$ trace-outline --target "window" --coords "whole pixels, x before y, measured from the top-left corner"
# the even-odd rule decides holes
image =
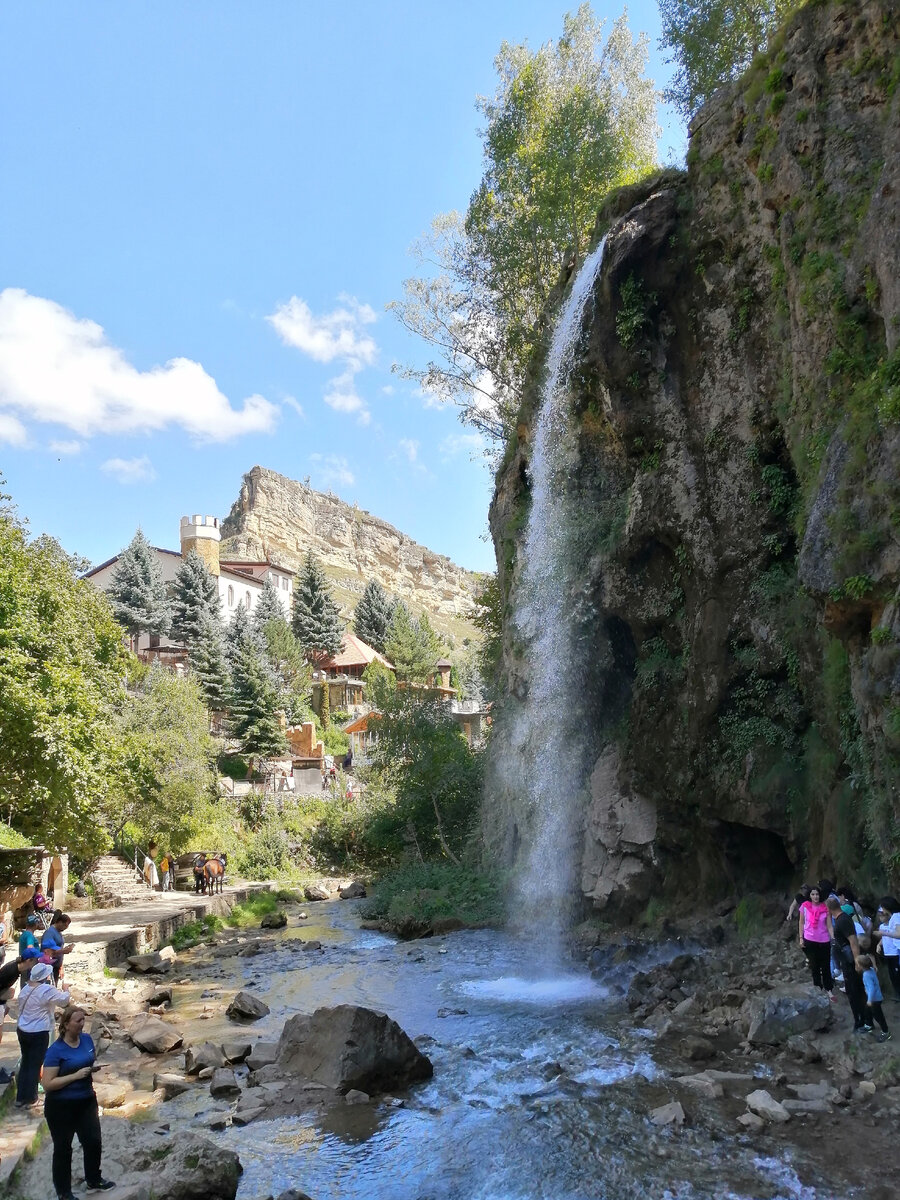
[[[234,591],[233,587],[229,584],[227,591],[227,603],[229,607],[233,607],[234,603]]]
[[[281,577],[281,586],[283,590],[288,590],[289,586],[289,582],[287,577]]]

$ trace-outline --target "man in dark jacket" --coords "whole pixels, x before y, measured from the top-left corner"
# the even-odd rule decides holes
[[[852,918],[842,911],[839,899],[835,896],[828,896],[827,905],[836,948],[836,956],[841,968],[846,993],[854,1019],[854,1032],[871,1032],[872,1026],[867,1023],[866,1000],[865,991],[861,976],[856,969],[856,962],[860,953],[855,927]]]

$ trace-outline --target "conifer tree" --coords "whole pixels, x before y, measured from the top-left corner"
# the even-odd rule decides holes
[[[295,582],[292,619],[292,628],[300,644],[310,661],[337,654],[342,644],[344,625],[337,605],[331,595],[324,572],[313,554],[309,551]]]
[[[418,620],[414,619],[404,601],[396,601],[384,652],[395,668],[397,680],[411,682],[424,682],[432,670],[440,654],[440,644],[425,614]]]
[[[257,650],[261,649],[261,639],[253,627],[248,611],[241,605],[237,606],[225,630],[225,652],[227,660],[232,668],[247,644],[255,645]]]
[[[220,600],[217,580],[196,550],[192,548],[182,560],[175,577],[173,598],[171,603],[172,621],[171,631],[174,639],[190,648],[201,638],[207,618],[211,618],[218,622],[220,618]]]
[[[257,643],[249,638],[243,641],[235,659],[232,672],[231,718],[231,732],[240,742],[242,752],[252,757],[270,758],[285,753],[287,745],[279,720],[280,698],[277,685]]]
[[[224,635],[218,616],[214,617],[207,613],[202,618],[197,637],[189,646],[189,659],[210,711],[224,711],[229,707],[231,691],[231,675],[225,651]]]
[[[353,623],[356,634],[365,642],[380,653],[384,654],[385,641],[390,624],[392,611],[392,604],[385,590],[377,580],[371,580],[367,584],[354,613]]]
[[[159,563],[140,527],[127,549],[122,552],[114,570],[108,595],[116,618],[133,639],[143,632],[160,635],[168,633],[171,627],[171,610]]]
[[[285,610],[280,601],[278,591],[271,579],[265,578],[262,591],[252,614],[252,622],[256,630],[262,633],[267,623],[272,620],[285,621]]]

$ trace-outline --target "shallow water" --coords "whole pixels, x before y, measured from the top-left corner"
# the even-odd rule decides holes
[[[221,961],[225,994],[242,982],[266,1000],[273,1012],[251,1028],[256,1036],[276,1038],[286,1016],[325,1004],[358,1003],[388,1012],[411,1036],[434,1039],[421,1046],[434,1063],[434,1079],[402,1096],[403,1106],[389,1100],[267,1121],[210,1135],[238,1152],[244,1167],[238,1200],[248,1200],[299,1185],[317,1200],[634,1200],[776,1200],[835,1200],[828,1191],[803,1187],[791,1163],[761,1156],[751,1147],[707,1129],[657,1130],[646,1119],[647,1108],[664,1101],[665,1072],[654,1060],[654,1040],[641,1030],[623,1032],[615,991],[573,965],[554,977],[533,973],[534,945],[497,931],[469,931],[408,944],[359,929],[355,906],[344,903],[316,907],[314,936],[329,943],[321,954],[292,951],[289,939],[273,954]],[[166,1114],[200,1115],[216,1106],[193,1095],[169,1103]],[[211,1038],[235,1037],[235,1027],[218,1019],[207,1022]],[[312,922],[304,924],[304,937],[313,934]]]

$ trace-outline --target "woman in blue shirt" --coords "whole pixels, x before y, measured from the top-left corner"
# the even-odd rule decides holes
[[[42,953],[52,960],[54,981],[58,983],[61,977],[63,962],[63,955],[71,950],[73,946],[65,944],[63,935],[71,923],[71,918],[60,909],[54,913],[51,925],[45,931],[41,940],[41,947]]]
[[[96,1053],[92,1038],[83,1032],[86,1011],[76,1006],[69,1006],[59,1017],[59,1037],[49,1048],[44,1059],[43,1084],[45,1095],[44,1113],[53,1141],[52,1176],[58,1200],[74,1200],[71,1187],[72,1138],[77,1135],[83,1150],[85,1180],[88,1192],[112,1191],[116,1185],[102,1178],[100,1167],[102,1148],[98,1106],[92,1076],[99,1067],[95,1065]]]

